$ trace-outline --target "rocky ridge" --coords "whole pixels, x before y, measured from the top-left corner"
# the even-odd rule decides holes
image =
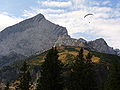
[[[55,24],[47,20],[46,19],[42,14],[38,14],[38,15],[29,19],[23,21],[19,23],[12,26],[8,27],[2,31],[0,33],[0,55],[1,57],[6,56],[11,56],[12,51],[13,52],[19,55],[27,57],[32,55],[39,51],[41,52],[45,50],[47,50],[52,47],[53,47],[55,42],[58,38],[60,36],[64,35],[68,35],[66,28]],[[2,59],[1,63],[4,61],[3,58],[0,58],[0,60]],[[9,63],[9,62],[10,61],[6,62]],[[14,55],[13,53],[12,55]],[[5,62],[4,64],[6,64]]]
[[[100,38],[93,41],[89,41],[89,42],[81,38],[80,39],[76,39],[72,38],[69,36],[66,28],[55,24],[47,20],[46,19],[42,14],[35,15],[37,16],[25,20],[12,26],[8,27],[2,31],[0,32],[0,59],[3,59],[2,57],[14,55],[15,54],[11,54],[12,52],[16,53],[16,56],[23,56],[27,57],[37,53],[38,52],[40,53],[54,46],[58,46],[62,45],[69,46],[76,46],[93,49],[96,51],[104,53],[115,54],[120,55],[120,50],[115,50],[107,45],[107,44],[104,39]],[[5,60],[1,60],[3,61]],[[10,61],[12,61],[11,59]],[[0,63],[2,63],[1,61]]]
[[[61,45],[68,46],[76,46],[85,47],[85,43],[80,41],[81,40],[79,40],[72,38],[68,35],[63,35],[65,36],[60,36],[56,42],[55,41],[55,46],[63,46]]]
[[[108,46],[108,45],[104,39],[102,38],[97,39],[92,41],[87,41],[81,38],[80,39],[76,39],[72,38],[69,36],[60,36],[56,42],[55,43],[56,46],[62,46],[60,45],[69,46],[77,46],[86,48],[90,48],[90,49],[98,52],[110,54],[114,54],[120,56],[120,50],[118,49],[114,50],[112,47]]]
[[[102,38],[98,38],[100,39],[97,39],[93,41],[89,41],[88,44],[90,46],[97,50],[99,52],[111,54],[116,54],[116,52],[112,47],[108,46],[108,45],[104,39]]]
[[[54,24],[47,20],[45,18],[42,14],[40,14],[36,16],[29,19],[23,21],[15,25],[9,27],[5,29],[1,32],[0,33],[0,53],[1,51],[0,55],[8,55],[9,53],[14,51],[15,52],[22,55],[29,56],[37,52],[38,51],[44,50],[52,47],[59,36],[63,35],[67,35],[67,31],[66,28],[58,25]]]

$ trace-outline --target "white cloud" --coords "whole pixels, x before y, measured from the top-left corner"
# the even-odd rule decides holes
[[[84,5],[86,0],[70,0],[72,3],[72,8],[76,10],[77,9],[84,8]]]
[[[57,1],[53,1],[50,0],[46,1],[39,1],[39,5],[43,6],[38,8],[34,7],[33,7],[28,10],[24,10],[23,16],[30,17],[31,17],[39,13],[40,13],[44,14],[46,18],[54,23],[61,25],[67,28],[70,35],[71,35],[74,33],[90,33],[91,37],[96,36],[100,37],[105,38],[110,46],[116,47],[120,48],[120,35],[119,37],[120,29],[120,4],[117,4],[116,8],[107,7],[107,6],[102,7],[99,5],[108,5],[112,4],[109,0],[105,0],[104,2],[97,1],[89,2],[90,5],[87,6],[86,4],[88,0],[77,0],[61,1],[63,2]],[[21,18],[12,17],[5,13],[1,13],[0,16],[0,21],[1,19],[0,26],[0,30],[4,29],[7,25],[8,26],[12,25],[22,20]],[[83,16],[89,13],[93,13],[94,15],[95,16],[87,17],[85,20]],[[81,37],[80,35],[79,37]],[[87,38],[86,36],[85,38]],[[64,8],[66,9],[63,9]],[[89,23],[90,22],[92,23]]]
[[[32,7],[30,11],[26,10],[24,10],[23,16],[27,17],[31,17],[37,15],[35,14],[41,13],[45,15],[46,14],[57,14],[55,13],[60,14],[66,12],[62,9],[49,9],[51,8],[45,9],[33,8]]]
[[[49,6],[49,8],[48,9],[38,8],[33,8],[29,11],[25,11],[24,15],[26,14],[28,16],[32,15],[32,16],[39,13],[43,13],[48,20],[52,21],[52,22],[66,27],[67,28],[70,35],[74,33],[80,33],[78,32],[84,33],[88,32],[94,36],[94,34],[98,36],[98,37],[102,37],[106,39],[104,40],[107,40],[108,44],[116,48],[116,47],[120,48],[120,35],[119,37],[120,29],[120,17],[119,19],[120,13],[120,9],[117,5],[117,8],[113,9],[115,8],[107,7],[108,6],[101,7],[100,4],[105,5],[111,4],[112,3],[108,0],[103,2],[94,1],[96,2],[93,2],[88,4],[92,4],[90,8],[90,5],[86,6],[85,4],[87,0],[71,0],[67,2],[45,1],[41,2],[38,2],[45,6]],[[51,7],[68,7],[66,8],[70,11],[60,9],[56,10]],[[91,17],[87,17],[85,20],[83,16],[89,13],[93,13],[95,15]],[[90,22],[92,23],[89,23]]]
[[[39,1],[38,2],[38,3],[44,6],[51,7],[68,7],[72,5],[72,3],[70,1],[66,2],[61,1],[63,2],[55,1],[41,1],[43,2]]]
[[[103,5],[111,5],[111,1],[107,0],[107,1],[102,2]]]
[[[96,5],[99,6],[100,5],[100,1],[94,1],[89,3],[92,5]]]
[[[5,28],[9,26],[13,25],[21,21],[22,20],[24,20],[22,18],[18,18],[9,16],[7,12],[2,12],[4,13],[0,13],[0,31],[1,31]]]

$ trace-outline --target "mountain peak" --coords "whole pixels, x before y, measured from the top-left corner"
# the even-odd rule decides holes
[[[36,21],[38,22],[42,20],[43,19],[45,19],[44,15],[42,15],[41,13],[29,19],[33,19],[31,20]]]
[[[97,40],[106,41],[102,38],[97,38],[99,39],[95,39]]]
[[[0,54],[0,55],[4,55],[4,56],[8,54],[13,51],[22,55],[29,56],[39,51],[47,50],[48,49],[54,46],[55,41],[57,40],[59,36],[66,35],[67,35],[67,29],[64,27],[57,25],[53,23],[48,20],[45,19],[44,15],[40,14],[37,15],[33,17],[16,24],[5,29],[1,32],[0,33],[0,52],[3,52],[1,53]]]
[[[84,43],[88,43],[87,42],[85,39],[81,38],[78,39],[78,40]]]
[[[115,50],[111,47],[109,47],[105,40],[102,38],[98,38],[100,39],[97,39],[93,41],[89,41],[88,44],[88,45],[92,47],[96,50],[103,53],[116,54]]]
[[[92,41],[96,43],[97,43],[101,45],[105,45],[108,46],[106,42],[103,38],[99,38],[95,40]],[[90,42],[91,42],[91,41],[90,40]]]

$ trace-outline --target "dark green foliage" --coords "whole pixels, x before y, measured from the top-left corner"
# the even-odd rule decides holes
[[[113,61],[115,62],[110,66],[110,70],[108,78],[108,80],[105,85],[105,90],[120,90],[120,66],[118,62],[117,61]]]
[[[95,73],[94,68],[94,66],[91,60],[92,56],[89,52],[86,58],[86,61],[83,57],[83,49],[81,49],[78,56],[77,55],[76,62],[74,64],[73,68],[71,69],[73,69],[70,74],[70,76],[67,83],[68,87],[67,85],[68,90],[98,90],[97,87],[97,82]]]
[[[4,90],[9,90],[9,83],[8,81]]]
[[[72,68],[70,69],[72,69],[70,75],[69,80],[67,81],[68,85],[67,83],[68,87],[67,85],[68,90],[82,90],[83,82],[83,78],[85,67],[85,65],[83,55],[83,49],[81,49],[78,56],[77,56],[74,64]]]
[[[82,60],[84,60],[83,56],[85,55],[83,53],[84,51],[82,47],[79,53],[78,57],[83,63],[84,61]]]
[[[88,63],[93,62],[91,60],[92,56],[90,52],[89,52],[87,56],[86,57],[87,62],[90,62]]]
[[[58,50],[57,52],[56,48],[53,48],[49,50],[46,56],[45,61],[42,65],[41,68],[41,76],[38,81],[37,89],[35,90],[62,90],[63,89],[62,80],[61,73],[62,73],[61,69],[62,71],[62,65],[60,61],[58,59]]]
[[[29,90],[30,86],[30,84],[31,78],[30,73],[28,69],[29,69],[29,67],[25,61],[23,64],[23,65],[20,70],[20,82],[19,89],[22,90]]]
[[[109,63],[112,64],[115,62],[113,61],[117,61],[120,65],[120,56],[118,56],[116,55],[103,53],[95,52],[96,51],[92,52],[92,54],[100,58],[101,58],[101,60]]]
[[[86,60],[84,74],[83,86],[83,90],[98,90],[97,82],[98,82],[96,77],[97,77],[94,66],[94,62],[93,64],[91,58],[92,58],[92,54],[89,52],[87,56],[86,55]]]
[[[98,89],[94,87],[97,87],[98,84],[99,90],[120,90],[119,88],[120,87],[120,82],[119,82],[120,75],[120,57],[112,54],[105,54],[105,53],[94,52],[94,51],[91,51],[93,55],[99,57],[101,59],[101,62],[100,63],[93,63],[91,62],[91,57],[93,56],[90,53],[86,57],[83,58],[83,50],[81,49],[78,56],[75,58],[75,55],[72,56],[72,54],[71,53],[67,53],[67,55],[66,56],[67,58],[65,59],[66,60],[65,65],[62,72],[64,73],[62,74],[64,76],[65,85],[63,84],[65,86],[65,90],[84,90],[87,89],[87,90],[94,90],[95,89]],[[48,69],[48,68],[52,68],[53,66],[52,66],[53,62],[52,62],[52,64],[49,64],[53,59],[50,58],[51,55],[52,57],[56,55],[52,55],[53,53],[50,54],[46,56],[49,56],[49,58],[46,58],[46,63],[44,65],[43,62],[40,61],[43,60],[43,57],[47,54],[48,51],[47,51],[41,54],[34,55],[30,57],[26,60],[29,64],[30,65],[30,70],[28,71],[29,66],[28,65],[24,65],[24,67],[27,67],[27,69],[22,67],[20,72],[20,80],[22,83],[25,83],[21,76],[22,76],[24,71],[26,72],[26,70],[28,71],[28,77],[29,77],[29,71],[30,71],[33,80],[32,81],[34,81],[34,79],[33,78],[36,78],[35,74],[37,73],[38,69],[35,68],[35,73],[32,73],[32,71],[34,71],[33,68],[37,66],[40,67],[39,70],[41,70],[43,76],[46,73],[45,77],[39,78],[37,88],[38,90],[45,90],[46,88],[45,89],[41,89],[41,86],[44,85],[45,87],[47,86],[47,87],[51,85],[48,85],[48,83],[51,83],[51,79],[46,79],[46,81],[44,81],[45,77],[51,77],[50,73],[47,73],[47,70],[49,70],[50,71],[51,69]],[[23,66],[23,62],[25,60],[17,61],[8,66],[4,66],[4,67],[0,68],[0,78],[6,81],[8,81],[11,82],[17,79],[18,75],[18,70],[20,70],[20,67]],[[75,49],[75,47],[68,47],[69,48],[61,49],[59,50],[59,53],[64,52],[65,50],[78,52],[78,49]],[[45,68],[46,70],[43,69],[41,69],[41,65],[43,64],[42,68],[44,66],[49,66]],[[107,65],[111,65],[109,67],[110,70],[108,70]],[[46,83],[45,84],[41,84],[41,81]],[[97,80],[97,83],[95,83],[96,82],[96,78],[100,78]],[[55,68],[55,70],[54,71],[57,73],[56,71],[57,69]],[[60,79],[59,82],[62,82]],[[54,51],[55,49],[50,52]],[[105,83],[106,80],[108,81]],[[96,76],[96,73],[97,73],[97,76]],[[105,83],[105,86],[104,86],[104,83]],[[61,87],[64,87],[61,85]],[[29,87],[29,86],[26,86],[26,87]],[[22,89],[22,90],[25,90],[25,89]],[[54,67],[56,67],[55,65]],[[90,86],[90,88],[88,88]],[[62,83],[59,83],[62,84]],[[36,61],[37,60],[37,62]],[[60,73],[61,74],[61,72]]]
[[[73,47],[65,47],[66,50],[71,51],[79,51],[77,50]]]

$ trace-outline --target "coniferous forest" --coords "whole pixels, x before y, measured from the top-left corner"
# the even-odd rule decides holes
[[[120,88],[120,65],[118,60],[117,59],[112,62],[104,62],[99,60],[108,56],[107,55],[90,51],[83,48],[80,48],[77,53],[77,55],[73,57],[69,55],[70,51],[73,51],[74,48],[65,48],[69,50],[69,52],[67,52],[67,59],[60,60],[60,55],[59,51],[60,51],[57,47],[53,47],[53,48],[47,51],[42,55],[44,58],[45,59],[40,61],[42,62],[36,62],[37,63],[34,65],[30,65],[34,63],[35,63],[34,61],[30,61],[34,58],[38,58],[39,54],[38,56],[33,56],[21,63],[19,70],[18,69],[19,73],[16,75],[18,76],[16,80],[10,81],[5,83],[5,87],[4,90],[119,90]],[[95,58],[95,55],[99,56],[101,55],[103,56],[99,59]],[[84,53],[87,51],[87,54]]]

